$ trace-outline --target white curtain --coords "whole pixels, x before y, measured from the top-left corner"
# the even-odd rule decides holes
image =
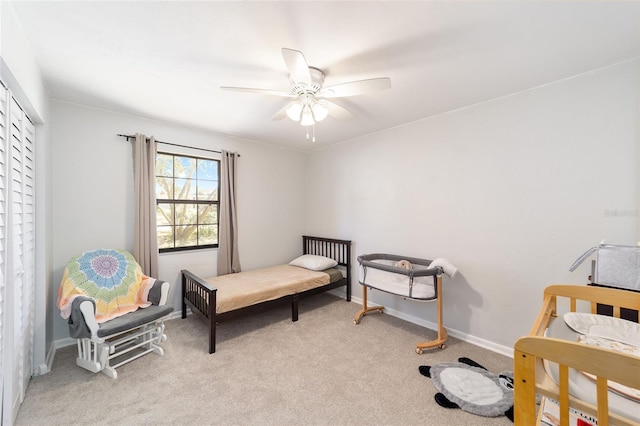
[[[217,274],[222,275],[240,272],[241,268],[239,258],[236,198],[236,192],[237,160],[238,154],[229,152],[222,150],[221,155],[219,212],[219,246],[218,251]]]
[[[144,134],[136,134],[133,147],[135,195],[135,205],[134,246],[133,255],[141,266],[144,274],[153,277],[158,277],[158,252],[156,218],[155,172],[156,144],[154,137],[147,138]]]

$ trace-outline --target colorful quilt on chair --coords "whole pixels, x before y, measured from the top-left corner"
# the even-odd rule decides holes
[[[129,252],[125,251],[109,249],[99,249],[86,252],[79,256],[71,259],[66,266],[58,293],[58,307],[64,320],[70,317],[72,301],[79,296],[91,297],[96,303],[96,321],[101,323],[141,308],[146,308],[151,304],[148,300],[148,294],[155,280],[148,277],[143,274],[140,266]]]

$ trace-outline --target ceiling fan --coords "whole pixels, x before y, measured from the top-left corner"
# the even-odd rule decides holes
[[[272,95],[293,99],[275,114],[272,119],[279,120],[288,117],[292,120],[298,122],[303,126],[311,126],[329,116],[340,119],[348,119],[353,117],[352,113],[343,107],[327,99],[359,95],[391,88],[390,78],[384,77],[353,81],[323,88],[324,78],[324,72],[318,68],[309,66],[302,52],[287,48],[281,48],[284,61],[289,73],[289,80],[291,87],[289,91],[282,91],[254,88],[222,86],[221,89]]]

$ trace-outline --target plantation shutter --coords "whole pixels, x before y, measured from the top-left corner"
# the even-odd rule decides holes
[[[14,280],[14,292],[12,303],[14,310],[14,370],[17,374],[13,381],[18,405],[22,400],[31,375],[31,350],[33,346],[33,327],[34,309],[33,305],[34,279],[34,227],[33,200],[34,196],[33,185],[34,167],[33,144],[34,128],[16,101],[11,97],[11,130],[12,154],[11,158],[12,180],[11,185],[12,197],[12,226],[13,240],[11,245],[13,261],[12,275]]]
[[[3,360],[4,354],[5,316],[5,282],[6,260],[6,206],[7,150],[7,124],[8,120],[7,115],[8,110],[7,103],[7,91],[0,85],[0,385],[4,388],[4,378],[3,374],[4,368]],[[3,418],[3,403],[0,403],[0,423]]]
[[[35,128],[9,91],[2,89],[2,148],[0,163],[0,308],[2,325],[0,336],[0,348],[2,357],[2,424],[12,424],[25,394],[32,372],[32,357],[34,333],[35,263],[35,218],[34,185],[35,181],[34,166]]]

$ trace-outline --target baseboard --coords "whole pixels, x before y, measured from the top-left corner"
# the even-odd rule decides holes
[[[182,314],[181,310],[174,310],[173,312],[168,315],[165,319],[166,320],[178,319],[181,318]],[[187,310],[187,315],[190,315],[191,313],[190,309]]]
[[[46,374],[50,371],[47,363],[45,359],[45,363],[39,365],[35,365],[33,371],[33,376],[38,376]]]
[[[57,350],[61,348],[70,346],[76,344],[76,339],[68,337],[66,338],[60,339],[53,341],[51,345],[47,354],[45,362],[46,362],[46,366],[41,366],[40,371],[41,369],[41,374],[45,374],[51,371],[55,356]],[[42,371],[43,368],[46,368],[46,371]]]
[[[513,348],[495,343],[457,330],[446,327],[449,336],[451,336],[463,341],[513,359]],[[390,315],[432,330],[437,330],[437,324],[391,308],[382,305],[384,308],[384,312]],[[336,290],[329,291],[337,296],[344,297],[345,291]],[[352,296],[351,301],[362,305],[362,299]]]

